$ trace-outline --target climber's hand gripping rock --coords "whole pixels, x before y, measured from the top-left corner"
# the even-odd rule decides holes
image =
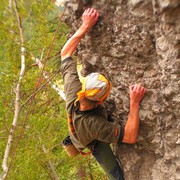
[[[93,27],[96,23],[98,19],[99,15],[98,11],[97,10],[92,8],[87,8],[89,9],[85,10],[82,16],[82,22],[83,20],[82,27],[83,25],[86,29],[87,27],[87,30],[91,29],[91,27]]]
[[[136,85],[131,85],[130,88],[130,101],[134,103],[140,103],[144,96],[147,90],[142,86],[141,85],[135,84]]]
[[[99,15],[98,11],[97,10],[92,8],[87,8],[89,9],[85,10],[82,16],[82,21],[83,21],[81,26],[80,27],[72,37],[68,40],[64,46],[61,51],[61,59],[63,60],[68,57],[72,56],[72,55],[77,47],[79,43],[84,36],[96,23],[98,19]]]

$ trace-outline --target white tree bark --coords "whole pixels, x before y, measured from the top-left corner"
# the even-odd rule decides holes
[[[25,68],[25,50],[24,45],[23,30],[20,16],[19,16],[16,0],[9,0],[9,6],[11,10],[12,8],[12,4],[14,5],[15,15],[16,13],[16,18],[18,23],[20,39],[21,53],[21,68],[18,83],[17,81],[17,85],[15,89],[15,105],[14,116],[11,129],[10,130],[10,134],[9,134],[7,143],[3,159],[2,166],[3,171],[0,177],[0,179],[4,180],[7,177],[9,169],[8,161],[12,144],[14,137],[14,133],[18,119],[20,110],[20,91],[22,80],[24,76]],[[53,163],[50,161],[48,161],[49,167],[51,171],[51,175],[53,176],[55,180],[59,180],[59,178],[56,173],[55,170]],[[65,96],[62,90],[60,90],[57,86],[57,85],[51,83],[52,88],[56,90],[63,100],[66,100]],[[41,70],[43,67],[43,63],[42,65],[41,61],[36,58],[35,57],[36,62]],[[49,79],[47,73],[44,73],[44,77],[47,79]],[[48,152],[47,151],[44,146],[43,149],[44,153]]]
[[[12,0],[9,0],[9,8],[12,9]]]
[[[66,98],[64,92],[59,88],[57,84],[49,82],[50,85],[51,83],[51,86],[60,96],[65,102],[66,100]],[[44,68],[43,67],[43,65],[40,59],[33,57],[32,56],[33,59],[37,64],[40,69]],[[44,72],[43,75],[48,81],[49,78],[48,73]],[[42,60],[42,55],[41,58]]]
[[[66,98],[64,92],[55,84],[51,83],[51,81],[49,81],[49,78],[48,73],[44,72],[43,75],[45,78],[46,79],[47,79],[52,88],[57,92],[64,101],[66,101]],[[54,180],[58,180],[60,179],[56,173],[54,165],[49,159],[48,162],[47,161],[50,170],[50,174],[52,179]],[[33,57],[32,58],[36,63],[38,65],[39,69],[42,69],[43,67],[42,61],[43,57],[44,50],[43,49],[41,56],[41,58],[40,59]],[[45,154],[48,154],[48,150],[46,149],[44,145],[42,145],[42,148]]]
[[[15,89],[15,105],[14,118],[12,123],[12,127],[11,127],[9,136],[4,155],[2,165],[3,172],[1,176],[1,179],[5,179],[7,175],[8,171],[8,162],[10,151],[12,144],[13,141],[15,128],[17,123],[19,114],[20,106],[20,91],[21,85],[25,70],[25,50],[24,46],[23,31],[22,27],[21,20],[18,13],[16,1],[14,0],[13,1],[13,3],[16,16],[18,24],[20,37],[21,51],[21,68],[19,78],[17,85]],[[10,6],[12,7],[12,1],[8,1],[10,2]]]
[[[60,179],[56,173],[54,165],[50,160],[48,160],[48,164],[50,171],[50,175],[53,180],[60,180]],[[42,145],[42,148],[45,154],[47,155],[48,154],[48,150],[46,149],[44,145]]]

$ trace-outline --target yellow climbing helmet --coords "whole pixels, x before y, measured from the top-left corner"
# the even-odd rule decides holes
[[[85,77],[82,83],[82,90],[77,93],[78,97],[78,101],[79,100],[85,97],[93,101],[97,101],[101,104],[107,97],[108,96],[111,89],[111,84],[109,80],[101,74],[99,73],[92,73]]]

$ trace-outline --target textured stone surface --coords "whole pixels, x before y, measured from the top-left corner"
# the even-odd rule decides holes
[[[90,4],[83,5],[81,1],[72,0],[68,5],[67,12],[65,20],[72,29],[73,34],[81,22],[80,17],[84,9],[89,6],[97,8],[100,12],[101,16],[97,24],[82,41],[77,51],[77,54],[82,63],[84,68],[82,72],[85,75],[93,71],[98,71],[107,75],[112,82],[113,88],[109,97],[106,103],[109,112],[114,120],[118,123],[125,124],[128,115],[129,107],[129,102],[128,89],[130,84],[137,83],[141,83],[148,88],[148,92],[141,104],[140,117],[140,129],[138,141],[136,145],[115,145],[114,148],[122,163],[127,180],[180,180],[180,92],[180,0],[129,0],[125,1],[121,0],[101,0],[95,1]]]

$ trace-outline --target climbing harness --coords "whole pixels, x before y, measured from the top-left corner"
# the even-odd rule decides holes
[[[74,157],[80,153],[75,147],[72,142],[70,138],[70,136],[67,136],[63,141],[62,143],[63,147],[67,153],[69,155],[67,156]]]
[[[83,155],[81,156],[86,156],[91,154],[93,152],[91,151],[87,152],[87,153],[82,151],[78,151],[72,142],[70,138],[70,136],[67,136],[63,141],[62,143],[63,147],[67,153],[69,155],[67,156],[73,157],[79,154]],[[76,133],[73,125],[73,120],[72,115],[67,113],[68,125],[70,132],[74,135]]]
[[[68,136],[63,140],[62,145],[69,157],[74,157],[78,155],[79,154],[81,154],[83,156],[87,156],[91,154],[93,152],[91,151],[87,152],[83,152],[81,149],[81,151],[77,150],[73,143],[72,142],[70,138],[70,136]]]

